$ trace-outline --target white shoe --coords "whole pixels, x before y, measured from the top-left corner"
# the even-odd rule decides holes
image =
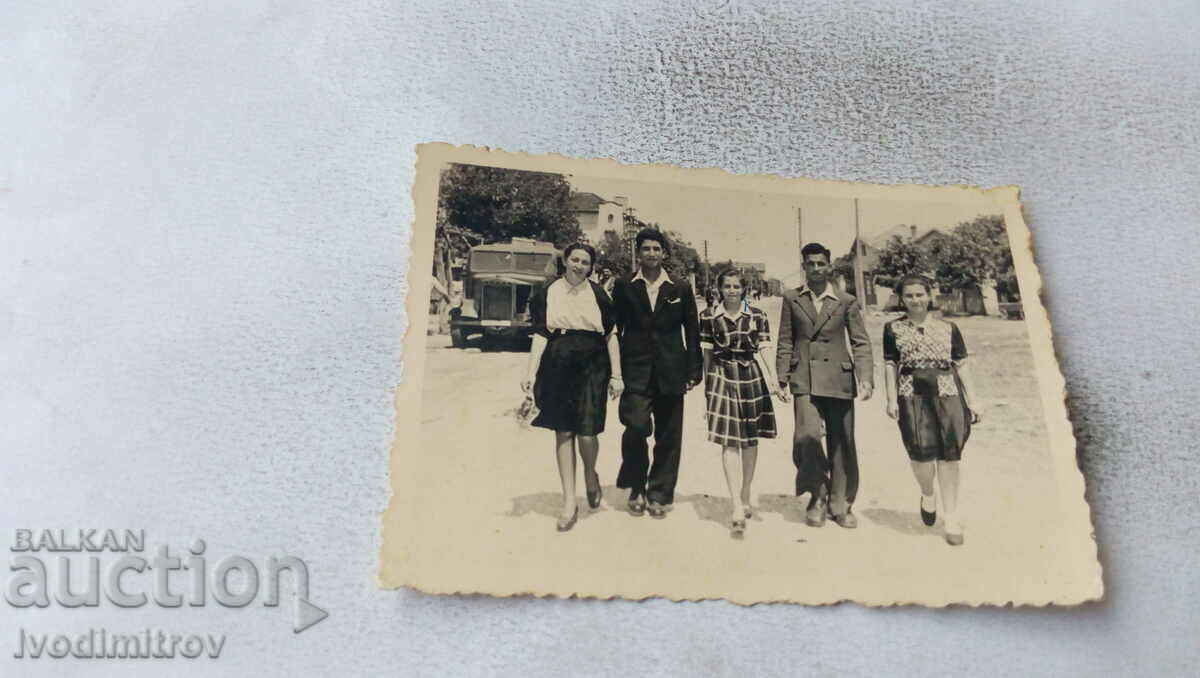
[[[945,513],[943,517],[945,534],[945,538],[948,544],[955,546],[964,544],[963,527],[960,521],[956,515]]]

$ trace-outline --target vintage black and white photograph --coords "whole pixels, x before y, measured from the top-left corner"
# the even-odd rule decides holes
[[[1101,596],[1102,582],[1038,277],[1015,188],[892,187],[731,175],[714,170],[644,167],[431,145],[422,147],[418,168],[409,311],[392,467],[393,499],[385,519],[380,582],[436,592],[827,603],[848,599],[870,604],[1070,604]]]

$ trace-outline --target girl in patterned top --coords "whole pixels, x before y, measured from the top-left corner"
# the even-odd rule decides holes
[[[884,325],[883,344],[887,392],[887,415],[898,421],[903,442],[922,493],[920,512],[925,525],[931,526],[936,522],[935,476],[940,487],[946,541],[952,545],[963,544],[963,528],[956,509],[960,481],[959,464],[963,449],[979,416],[971,409],[966,366],[967,350],[960,331],[954,323],[933,318],[929,313],[933,288],[925,278],[910,275],[902,280],[896,290],[908,314]]]
[[[750,491],[757,460],[757,439],[776,437],[776,427],[770,392],[786,402],[787,396],[780,388],[768,361],[764,360],[763,352],[770,346],[770,334],[766,313],[752,306],[744,305],[747,286],[736,270],[721,272],[716,280],[723,302],[705,310],[700,319],[700,344],[703,351],[708,439],[722,447],[722,462],[732,501],[731,537],[743,538],[747,519],[751,517]]]

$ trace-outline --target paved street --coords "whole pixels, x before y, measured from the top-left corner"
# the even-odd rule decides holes
[[[687,395],[683,455],[676,503],[665,521],[631,516],[625,509],[626,493],[613,487],[620,461],[620,426],[615,402],[611,402],[598,465],[605,493],[600,509],[588,512],[579,479],[580,523],[568,534],[555,533],[559,496],[552,432],[520,429],[508,413],[521,401],[519,386],[528,353],[450,348],[448,337],[428,336],[420,450],[404,473],[419,508],[409,527],[421,548],[409,554],[421,588],[433,591],[485,591],[506,594],[534,591],[611,596],[724,597],[743,602],[801,597],[828,602],[849,598],[887,602],[915,597],[934,602],[968,598],[1050,600],[1063,573],[1055,565],[1056,543],[1043,529],[1057,502],[1045,426],[1023,323],[987,318],[957,319],[972,355],[984,422],[975,428],[964,455],[961,507],[966,526],[966,544],[954,548],[944,543],[941,522],[927,529],[917,514],[919,493],[894,422],[885,416],[881,368],[877,372],[877,394],[857,407],[857,436],[862,482],[855,509],[860,528],[848,531],[831,522],[819,530],[804,525],[804,502],[791,496],[794,473],[790,455],[791,405],[775,401],[781,438],[761,442],[752,502],[759,510],[742,542],[729,538],[730,508],[717,446],[706,441],[701,388]],[[871,313],[867,320],[878,358],[883,315]],[[759,303],[775,326],[781,299],[768,297]]]

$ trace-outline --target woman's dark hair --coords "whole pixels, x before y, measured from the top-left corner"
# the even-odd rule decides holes
[[[664,257],[669,256],[670,252],[670,247],[664,234],[660,231],[650,228],[645,228],[638,232],[635,238],[635,249],[639,251],[643,243],[647,240],[653,240],[658,242],[663,249]]]
[[[745,299],[749,290],[747,280],[743,274],[737,269],[730,268],[722,271],[717,275],[716,282],[716,287],[718,291],[718,300],[722,300],[723,294],[721,291],[726,277],[732,276],[737,277],[742,287],[742,299]]]
[[[594,271],[597,264],[597,254],[595,248],[589,244],[581,242],[576,242],[569,245],[563,250],[562,261],[564,274],[566,261],[575,250],[581,250],[587,253],[590,258],[590,265],[587,276],[590,276]]]
[[[901,278],[894,288],[896,296],[896,305],[895,310],[904,311],[908,311],[903,302],[903,291],[905,287],[912,285],[920,285],[925,289],[930,299],[928,310],[937,310],[936,286],[932,281],[924,276],[911,274]]]

